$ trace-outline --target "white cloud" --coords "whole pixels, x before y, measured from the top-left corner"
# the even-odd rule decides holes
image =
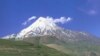
[[[83,7],[79,7],[78,10],[88,15],[90,15],[90,16],[95,16],[99,14],[99,3],[100,3],[100,0],[87,0],[85,4],[86,6]],[[87,7],[88,6],[88,7]]]
[[[46,19],[44,20],[50,21],[54,23],[59,23],[63,24],[72,20],[72,18],[68,17],[69,18],[64,17],[56,18],[51,17],[47,16],[49,17],[39,17],[42,18],[44,19],[42,20]]]
[[[27,24],[26,20],[23,24],[22,22],[22,25],[26,25]]]
[[[30,21],[37,18],[35,17],[37,16],[33,16],[29,18],[28,21]]]
[[[85,9],[81,9],[79,10],[88,15],[89,15],[93,16],[94,14],[94,16],[98,14],[98,10],[94,9],[90,9],[86,10]]]
[[[38,18],[35,16],[31,16],[33,17],[28,18],[28,20],[21,24],[24,25],[25,25],[32,20]]]
[[[40,19],[44,21],[47,20],[45,21],[49,21],[55,23],[59,23],[63,24],[68,22],[72,20],[73,19],[69,17],[67,18],[65,17],[55,18],[47,16],[48,17],[41,17],[37,18]],[[34,17],[31,17],[26,21],[23,23],[21,24],[24,25],[25,25],[29,22],[34,19],[36,19],[36,16],[32,16]]]
[[[61,17],[58,19],[57,19],[52,20],[56,23],[62,23],[63,24],[72,20],[70,17],[66,18],[67,17]]]
[[[92,10],[88,11],[88,14],[91,15],[96,15],[97,13],[97,11],[95,10]]]

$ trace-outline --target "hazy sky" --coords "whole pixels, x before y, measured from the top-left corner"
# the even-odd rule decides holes
[[[63,24],[59,24],[59,26],[61,26],[67,29],[71,29],[77,31],[81,31],[88,32],[92,34],[100,37],[100,0],[0,0],[0,36],[3,36],[14,33],[17,33],[24,28],[28,26],[36,20],[37,19],[35,19],[31,21],[26,25],[22,25],[22,23],[26,21],[29,18],[33,16],[40,17],[40,16],[44,17],[48,16],[56,18],[63,17],[69,17],[73,19],[68,23]]]

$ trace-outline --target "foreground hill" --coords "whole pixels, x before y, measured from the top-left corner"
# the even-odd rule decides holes
[[[8,40],[4,40],[0,39],[0,56],[69,56],[69,55],[62,53],[54,49],[50,48],[46,46],[40,45],[36,45],[29,43],[28,43],[21,41],[16,41]]]
[[[37,45],[40,44],[42,44],[51,48],[53,48],[57,50],[70,55],[71,56],[100,56],[100,45],[95,43],[93,40],[93,42],[84,40],[84,41],[73,42],[71,41],[66,41],[66,42],[62,40],[57,39],[55,36],[39,36],[35,37],[29,37],[22,40],[30,43],[33,43]]]

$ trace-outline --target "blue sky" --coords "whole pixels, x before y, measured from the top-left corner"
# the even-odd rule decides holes
[[[65,17],[71,17],[73,20],[71,22],[63,24],[59,24],[59,26],[61,26],[67,29],[69,29],[77,31],[81,31],[88,32],[92,34],[100,37],[100,0],[0,0],[0,36],[3,36],[14,33],[18,33],[21,30],[29,25],[36,20],[31,21],[31,22],[24,26],[21,24],[24,22],[29,18],[32,16],[36,16],[38,17],[42,16],[44,17],[49,16],[57,18],[64,16]]]

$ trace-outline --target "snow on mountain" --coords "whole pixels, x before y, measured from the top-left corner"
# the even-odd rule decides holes
[[[58,24],[55,23],[60,22],[61,22],[61,23],[69,20],[69,18],[65,19],[65,17],[61,17],[59,21],[59,19],[55,19],[55,20],[51,17],[45,17],[47,18],[43,17],[39,17],[37,20],[28,27],[24,29],[20,32],[18,33],[16,38],[21,39],[29,37],[38,36],[42,36],[47,35],[56,36],[57,38],[62,40],[63,39],[65,41],[71,40],[71,41],[75,40],[73,41],[77,41],[77,39],[83,39],[89,36],[87,35],[89,34],[87,34],[83,32],[78,32],[65,29],[62,28],[56,25]],[[82,38],[80,38],[81,35]]]
[[[57,36],[58,35],[58,37],[62,37],[62,36],[65,36],[67,34],[63,31],[63,28],[60,27],[58,26],[57,25],[56,23],[65,23],[65,22],[69,22],[72,19],[68,17],[68,18],[62,17],[55,19],[51,17],[40,17],[28,27],[21,30],[19,33],[16,35],[16,39],[22,39],[27,37],[32,37],[32,36],[44,36],[44,35],[52,35],[52,36]],[[8,36],[3,37],[4,40],[6,38],[6,39],[13,38],[13,37],[11,37],[11,35],[8,35]],[[68,34],[67,36],[69,36]],[[60,34],[60,33],[62,33]],[[13,34],[12,34],[13,35]]]
[[[23,29],[16,35],[14,35],[14,34],[3,37],[3,39],[7,39],[14,38],[20,40],[18,39],[23,40],[25,38],[37,36],[47,36],[45,35],[55,36],[57,39],[62,40],[66,42],[67,41],[75,41],[84,40],[93,39],[93,36],[88,34],[84,32],[73,31],[71,30],[65,29],[60,27],[55,23],[64,23],[69,21],[72,19],[68,18],[67,19],[64,17],[60,17],[62,18],[55,19],[51,17],[40,17],[28,27]]]
[[[12,34],[10,35],[8,35],[1,38],[3,39],[11,39],[16,37],[16,34]]]
[[[18,37],[29,37],[29,35],[35,36],[36,35],[49,35],[56,34],[53,32],[57,30],[60,29],[58,30],[62,29],[55,24],[57,23],[54,23],[53,19],[51,17],[43,18],[45,17],[41,17],[39,18],[32,24],[28,27],[22,30],[17,36]]]
[[[21,37],[29,37],[31,34],[31,36],[42,35],[54,35],[57,30],[61,30],[61,28],[56,25],[56,23],[61,22],[62,23],[63,21],[63,24],[66,20],[66,22],[69,21],[70,18],[68,18],[68,20],[64,17],[59,18],[61,19],[55,19],[55,20],[51,17],[45,17],[47,18],[43,17],[39,17],[35,22],[28,27],[22,30],[22,31],[16,36],[20,38]]]

